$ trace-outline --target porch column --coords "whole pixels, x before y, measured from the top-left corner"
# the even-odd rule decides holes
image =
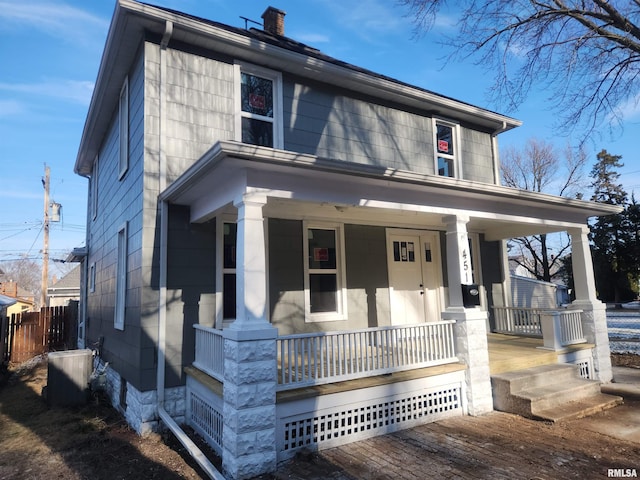
[[[479,308],[464,308],[461,285],[472,283],[470,257],[467,227],[469,216],[447,216],[443,220],[447,228],[446,234],[449,305],[443,313],[443,319],[456,320],[454,331],[457,357],[468,366],[465,373],[467,410],[470,415],[480,415],[493,410],[493,402],[491,386],[487,339],[487,313]]]
[[[612,370],[606,318],[606,305],[597,298],[593,265],[588,237],[589,229],[587,225],[581,228],[570,229],[572,249],[572,265],[576,300],[572,303],[572,307],[583,310],[582,319],[583,331],[587,342],[595,345],[593,352],[594,369],[595,377],[602,382],[610,382],[612,378]]]
[[[245,195],[234,203],[238,210],[236,258],[236,320],[223,332],[225,337],[224,358],[223,412],[224,418],[222,468],[228,477],[235,479],[249,478],[276,470],[276,397],[277,367],[276,346],[277,330],[270,325],[266,316],[266,266],[265,239],[262,208],[267,203],[264,196]]]

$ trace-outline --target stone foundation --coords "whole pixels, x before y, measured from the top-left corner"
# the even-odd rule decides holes
[[[157,401],[157,391],[153,390],[141,392],[127,381],[126,386],[122,384],[122,378],[117,371],[108,366],[105,373],[106,381],[103,388],[113,407],[119,410],[124,416],[128,424],[140,435],[160,431],[161,425],[158,414]],[[178,424],[185,424],[186,400],[186,386],[165,389],[165,397],[164,408]],[[100,370],[105,366],[101,360]],[[124,392],[124,398],[121,397]]]

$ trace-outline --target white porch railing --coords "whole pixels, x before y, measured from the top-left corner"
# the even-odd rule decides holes
[[[581,318],[582,310],[560,309],[541,309],[510,307],[493,307],[495,318],[496,332],[508,334],[539,337],[543,337],[545,347],[556,349],[570,345],[587,342],[583,332]]]
[[[458,362],[455,352],[453,328],[455,321],[443,321],[400,327],[385,327],[359,330],[288,335],[277,338],[278,365],[278,390],[287,390],[306,386],[324,384],[449,363]],[[221,382],[224,382],[224,340],[223,331],[195,324],[196,346],[194,366]]]
[[[279,337],[277,341],[278,355],[278,391],[360,378],[454,362],[458,361],[455,353],[453,327],[455,321],[442,321],[408,326],[375,328],[351,331],[288,335]]]
[[[560,342],[562,346],[566,346],[586,342],[582,327],[581,316],[583,312],[582,310],[567,310],[561,312],[559,326],[560,324]]]
[[[542,309],[511,307],[501,307],[493,306],[495,320],[496,332],[515,335],[532,336],[542,336],[540,317],[544,310]]]
[[[192,365],[221,382],[224,382],[224,339],[222,330],[212,328],[197,324],[195,324],[195,359]]]

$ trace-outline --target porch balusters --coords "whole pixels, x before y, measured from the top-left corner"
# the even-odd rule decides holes
[[[333,332],[279,336],[277,342],[279,372],[278,379],[278,390],[284,390],[366,377],[448,363],[458,362],[455,352],[452,321],[444,321],[403,327],[388,327],[342,332]]]

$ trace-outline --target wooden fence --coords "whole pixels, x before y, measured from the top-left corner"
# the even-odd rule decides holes
[[[63,350],[74,347],[76,332],[77,303],[70,306],[42,308],[39,312],[24,312],[1,318],[0,341],[0,362],[13,362],[18,363],[23,362],[33,357],[50,351]]]

